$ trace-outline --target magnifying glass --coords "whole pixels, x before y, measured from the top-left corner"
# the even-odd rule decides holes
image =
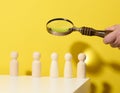
[[[64,18],[55,18],[50,20],[49,20],[46,25],[47,30],[49,33],[54,35],[61,36],[67,35],[73,32],[74,31],[78,31],[83,35],[92,36],[96,36],[103,37],[113,31],[101,30],[96,30],[92,28],[88,27],[83,27],[85,26],[81,27],[75,27],[72,21],[69,20]]]

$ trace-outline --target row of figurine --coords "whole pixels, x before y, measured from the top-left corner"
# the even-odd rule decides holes
[[[77,64],[77,78],[86,78],[86,65],[84,61],[85,61],[86,57],[87,56],[83,53],[79,53],[81,54],[78,54],[78,58],[79,62]],[[35,77],[40,77],[41,75],[41,66],[40,57],[40,53],[38,52],[34,52],[33,55],[32,70],[32,76]],[[50,77],[55,78],[57,78],[59,73],[58,72],[58,54],[54,52],[54,53],[51,54],[51,58],[52,62],[51,60],[50,71]],[[64,77],[67,78],[72,78],[72,65],[71,61],[72,57],[71,53],[67,53],[65,54],[65,58],[64,73]],[[12,52],[11,55],[10,70],[10,76],[17,76],[18,74],[18,63],[17,59],[18,57],[18,53],[16,52]]]

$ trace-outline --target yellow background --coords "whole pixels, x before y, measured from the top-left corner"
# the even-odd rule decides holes
[[[1,0],[0,3],[0,74],[9,74],[9,70],[10,54],[13,51],[17,51],[19,54],[19,75],[31,75],[31,65],[33,60],[32,55],[33,51],[37,51],[41,53],[41,57],[40,61],[42,62],[42,76],[49,76],[49,69],[51,60],[50,56],[52,52],[57,52],[59,55],[58,63],[59,65],[60,76],[63,76],[64,61],[64,55],[68,52],[72,53],[73,57],[72,63],[73,65],[73,76],[76,77],[76,63],[78,62],[77,57],[78,53],[82,52],[86,53],[87,57],[86,64],[87,62],[87,77],[90,77],[92,84],[91,89],[91,93],[119,93],[120,83],[119,84],[120,78],[120,49],[111,48],[110,46],[103,43],[103,39],[99,37],[95,37],[83,36],[79,32],[75,32],[69,35],[61,37],[51,35],[47,33],[46,26],[47,21],[53,18],[60,17],[67,18],[71,20],[78,27],[85,26],[92,27],[96,29],[104,29],[109,26],[120,23],[120,11],[119,13],[120,5],[120,0]]]

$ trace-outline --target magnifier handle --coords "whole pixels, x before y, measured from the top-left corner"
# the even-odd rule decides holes
[[[103,38],[108,34],[113,31],[109,30],[96,30],[92,28],[86,27],[82,27],[78,30],[80,31],[82,35],[94,36],[98,36]]]
[[[111,30],[102,30],[104,31],[100,30],[95,30],[95,34],[93,35],[98,36],[104,38],[106,35],[112,32]]]

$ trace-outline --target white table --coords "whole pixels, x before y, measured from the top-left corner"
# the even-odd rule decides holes
[[[80,79],[72,78],[73,79],[58,78],[42,77],[37,78],[30,76],[23,76],[11,77],[7,75],[0,75],[0,93],[88,93],[90,88],[90,79],[88,78],[84,79]]]

